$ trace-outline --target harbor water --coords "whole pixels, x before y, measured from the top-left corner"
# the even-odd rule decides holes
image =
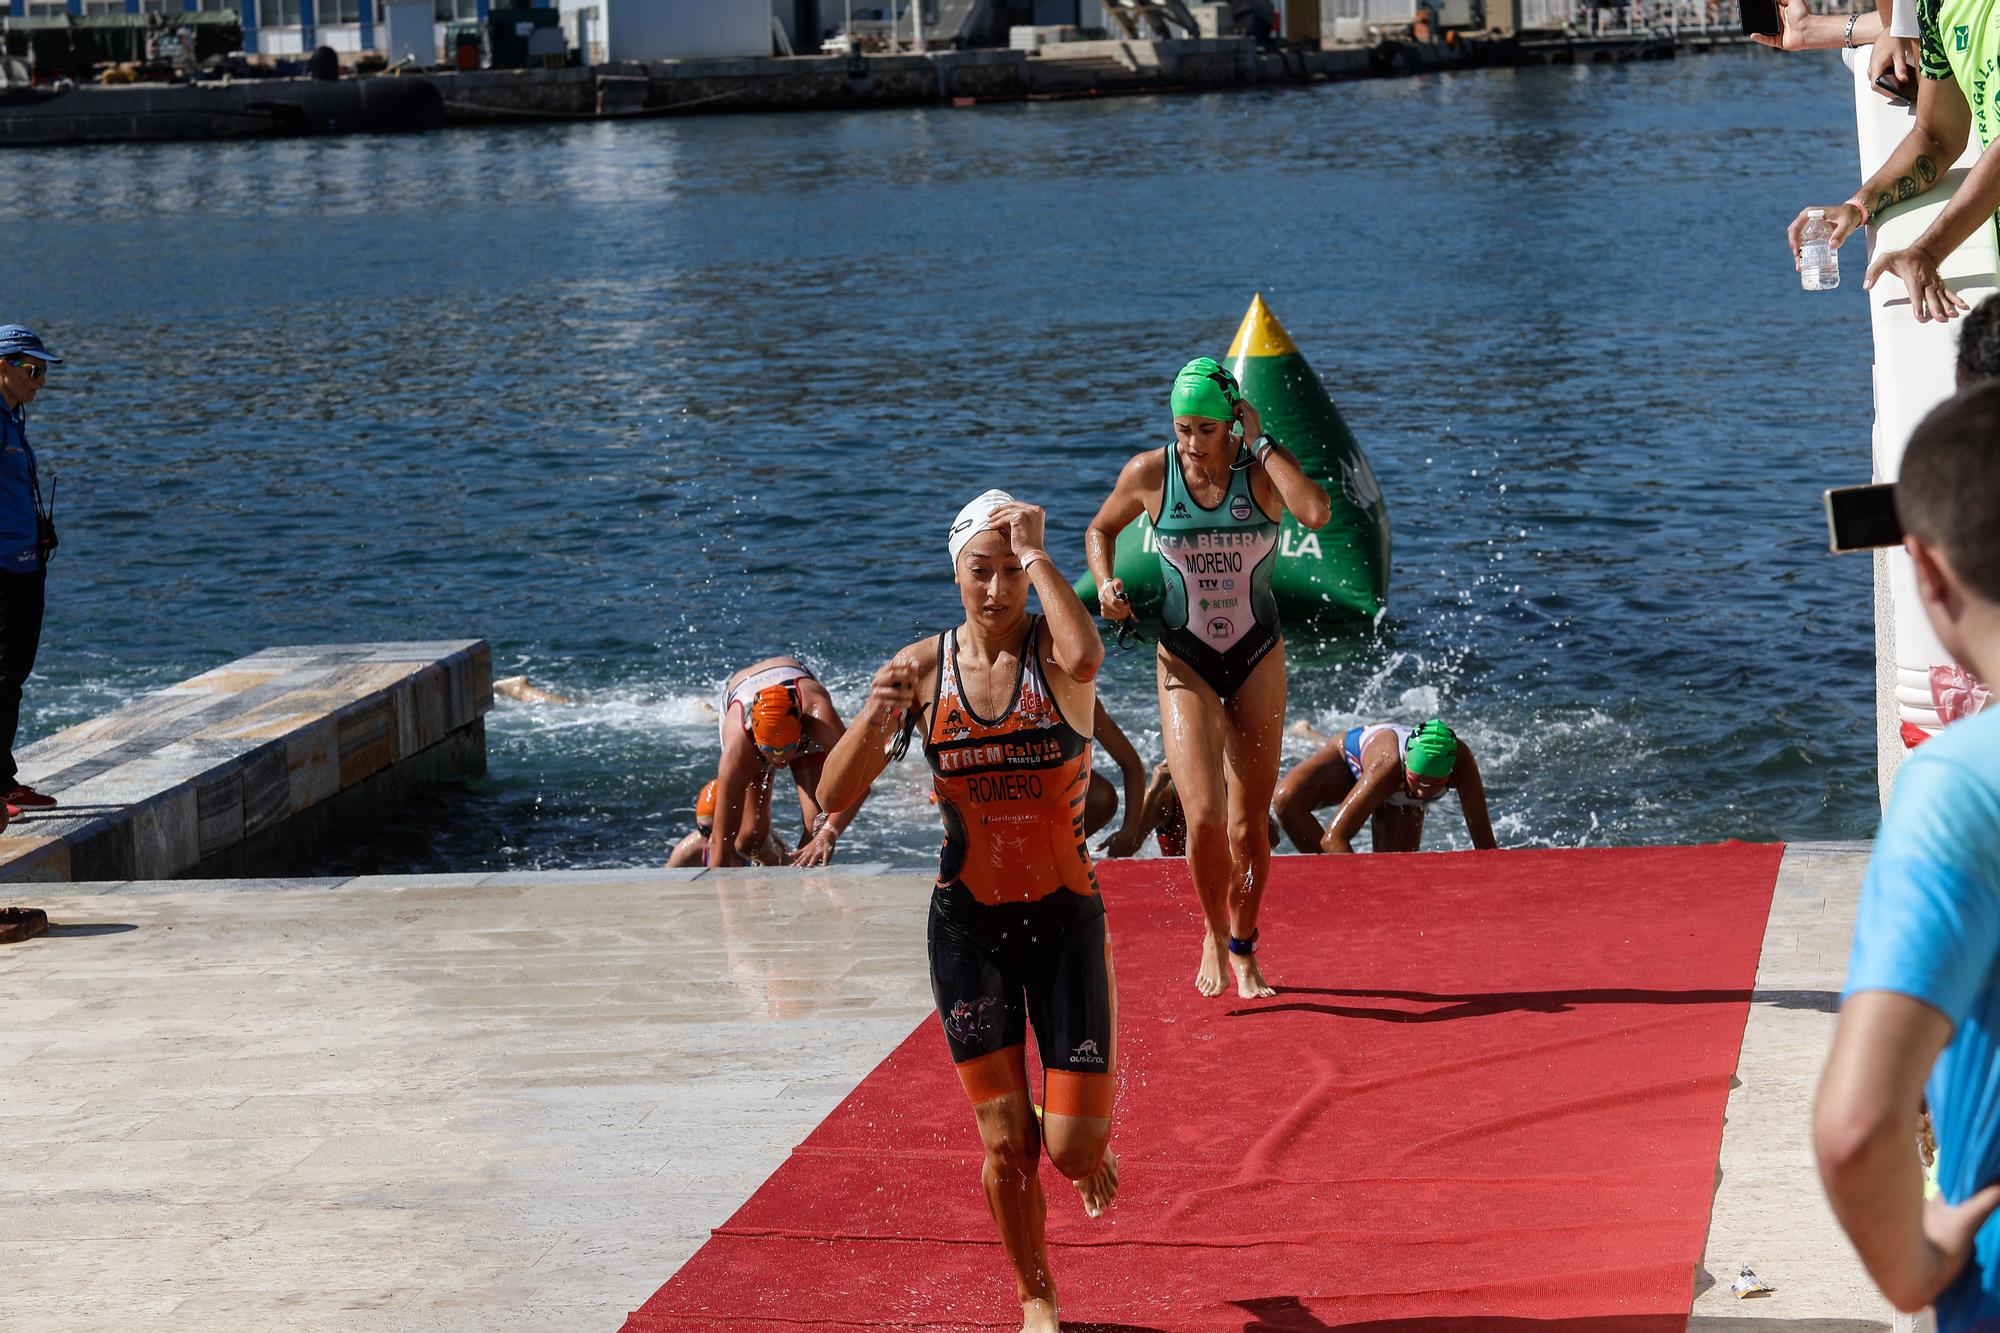
[[[496,704],[486,780],[406,809],[327,871],[657,865],[715,763],[714,684],[731,668],[776,651],[803,655],[848,710],[889,651],[955,621],[944,529],[963,500],[994,484],[1047,506],[1057,563],[1080,574],[1083,528],[1125,457],[1167,439],[1167,384],[1188,356],[1221,352],[1253,292],[1263,292],[1339,403],[1385,489],[1395,547],[1390,609],[1377,624],[1291,634],[1291,717],[1319,729],[1443,714],[1477,752],[1504,846],[1867,837],[1876,821],[1870,563],[1826,554],[1819,490],[1868,480],[1869,344],[1859,285],[1804,296],[1782,235],[1799,206],[1844,197],[1855,174],[1850,94],[1832,58],[1752,50],[1655,64],[1478,72],[1288,90],[983,108],[646,120],[378,138],[14,152],[7,319],[33,324],[70,358],[33,411],[43,469],[61,474],[46,637],[23,717],[28,740],[267,644],[486,636],[497,669],[579,698],[575,705]],[[922,865],[940,840],[916,760],[889,771],[841,856]],[[1149,759],[1160,756],[1151,659],[1143,648],[1109,658],[1102,693]],[[1429,846],[1466,845],[1451,799],[1432,815]]]

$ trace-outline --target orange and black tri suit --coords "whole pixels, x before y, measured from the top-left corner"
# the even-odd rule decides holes
[[[929,917],[928,936],[934,995],[954,1063],[969,1097],[977,1104],[1026,1087],[1025,1032],[1031,1022],[1046,1075],[1045,1109],[1060,1114],[1108,1118],[1113,1103],[1114,1039],[1105,913],[1087,848],[1083,809],[1091,771],[1091,740],[1065,720],[1047,685],[1038,650],[1039,618],[1031,617],[1012,700],[996,719],[981,718],[963,695],[957,672],[955,630],[939,636],[937,696],[924,740],[946,836]]]

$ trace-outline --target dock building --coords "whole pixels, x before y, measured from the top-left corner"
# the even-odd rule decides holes
[[[514,0],[431,0],[435,50],[446,51],[446,30],[452,24],[481,23],[507,9],[560,8],[573,46],[586,51],[586,60],[602,61],[760,56],[773,53],[774,21],[791,22],[816,5],[789,0],[563,0],[560,5],[530,6]],[[387,14],[393,0],[5,0],[4,17],[14,20],[109,17],[122,15],[233,14],[240,20],[244,52],[268,56],[302,55],[323,44],[346,56],[388,51]]]

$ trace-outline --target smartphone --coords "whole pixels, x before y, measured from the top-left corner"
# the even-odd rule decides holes
[[[1905,106],[1912,105],[1917,91],[1913,80],[1898,81],[1892,70],[1886,70],[1874,82],[1875,86],[1890,96],[1893,104]]]
[[[1775,36],[1782,30],[1776,0],[1739,0],[1742,31],[1745,35],[1761,34]]]
[[[1829,488],[1824,493],[1824,504],[1828,528],[1830,550],[1837,553],[1901,545],[1903,532],[1896,513],[1894,483]]]

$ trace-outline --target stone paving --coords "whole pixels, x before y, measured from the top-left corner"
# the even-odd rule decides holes
[[[922,960],[928,875],[842,866],[824,873],[631,871],[53,886],[50,935],[0,948],[0,999],[12,1040],[0,1050],[0,1251],[11,1275],[0,1324],[9,1329],[613,1330],[931,1008]],[[1812,1170],[1806,1110],[1830,1033],[1865,847],[1792,847],[1784,859],[1721,1152],[1715,1214],[1690,1326],[1697,1333],[1887,1333],[1891,1319],[1832,1223]],[[1727,1283],[1746,1262],[1778,1290],[1752,1302],[1730,1298]]]
[[[49,935],[0,949],[0,999],[12,1040],[0,1049],[0,1251],[10,1276],[0,1320],[5,1329],[615,1330],[929,1009],[922,927],[929,879],[845,867],[829,876],[759,872],[602,872],[71,886],[35,900],[56,924]]]
[[[205,865],[265,835],[283,838],[289,821],[480,727],[492,704],[490,648],[483,640],[276,647],[233,661],[19,750],[20,781],[60,800],[58,808],[25,810],[0,836],[0,881],[58,882],[164,878],[207,871]],[[483,733],[472,758],[483,762]]]
[[[1888,1333],[1894,1312],[1873,1287],[1834,1220],[1819,1186],[1810,1139],[1811,1103],[1831,1040],[1868,844],[1796,844],[1787,848],[1778,879],[1734,1088],[1729,1100],[1706,1256],[1697,1283],[1690,1333]],[[1745,1264],[1777,1289],[1767,1296],[1738,1300],[1729,1286]]]

